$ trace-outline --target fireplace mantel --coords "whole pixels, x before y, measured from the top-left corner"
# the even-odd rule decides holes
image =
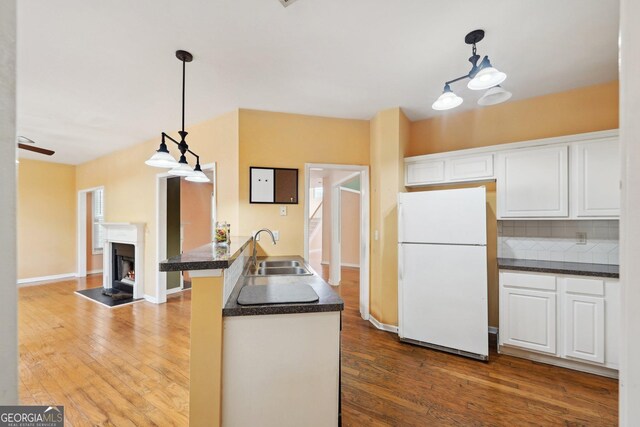
[[[134,245],[135,250],[135,280],[133,298],[144,298],[144,239],[145,223],[105,223],[99,224],[104,228],[103,273],[103,287],[107,288],[111,287],[113,271],[111,244],[114,243],[122,243]]]

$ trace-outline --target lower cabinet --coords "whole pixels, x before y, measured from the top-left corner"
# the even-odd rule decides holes
[[[597,297],[582,295],[567,294],[564,298],[564,308],[565,316],[564,329],[565,355],[569,357],[600,363],[605,363],[605,319],[604,315],[605,307],[605,302],[603,297]]]
[[[509,349],[519,350],[516,355],[563,366],[611,376],[618,367],[618,347],[620,294],[618,280],[590,277],[507,271],[500,270],[500,313],[499,348],[501,352],[514,354]]]
[[[556,296],[554,292],[512,288],[505,288],[502,294],[501,304],[505,306],[504,324],[500,318],[501,332],[505,343],[519,347],[552,354],[556,354]]]

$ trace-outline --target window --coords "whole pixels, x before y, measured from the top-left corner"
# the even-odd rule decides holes
[[[104,228],[99,225],[104,221],[104,189],[94,190],[92,194],[92,236],[93,252],[94,254],[102,252],[104,244]]]

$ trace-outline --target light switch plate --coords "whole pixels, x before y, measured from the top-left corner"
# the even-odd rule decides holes
[[[287,206],[280,206],[280,216],[286,216],[287,214]]]

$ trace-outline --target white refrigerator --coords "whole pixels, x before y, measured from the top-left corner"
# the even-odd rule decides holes
[[[482,360],[489,360],[488,340],[486,194],[484,186],[475,188],[407,193],[399,193],[398,199],[399,239],[399,281],[398,285],[399,319],[399,337],[403,341]]]

